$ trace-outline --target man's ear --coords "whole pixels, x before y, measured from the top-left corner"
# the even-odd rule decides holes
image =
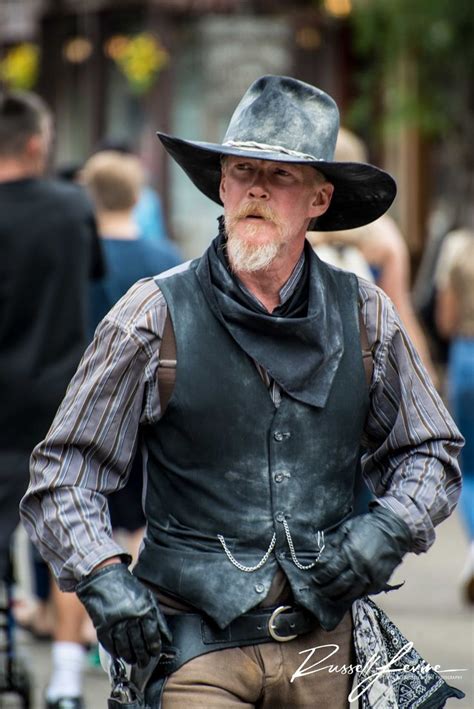
[[[325,182],[317,186],[317,190],[310,205],[309,216],[313,218],[320,216],[326,212],[329,207],[334,190],[334,185],[328,182]]]
[[[221,175],[221,179],[219,189],[219,195],[222,202],[224,201],[225,191],[225,175],[224,173]]]

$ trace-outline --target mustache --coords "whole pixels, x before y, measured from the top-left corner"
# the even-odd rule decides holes
[[[276,224],[280,224],[280,220],[277,214],[269,205],[263,204],[257,201],[250,201],[235,210],[228,215],[228,219],[230,223],[235,224],[236,222],[249,216],[257,216]]]

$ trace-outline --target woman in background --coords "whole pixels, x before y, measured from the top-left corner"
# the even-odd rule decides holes
[[[450,340],[449,348],[447,378],[447,394],[452,414],[466,442],[461,454],[461,467],[463,474],[463,489],[460,502],[460,509],[468,536],[469,546],[463,577],[464,596],[467,602],[474,605],[474,230],[461,229],[449,233],[443,242],[436,279],[437,294],[436,303],[436,324],[441,335]]]

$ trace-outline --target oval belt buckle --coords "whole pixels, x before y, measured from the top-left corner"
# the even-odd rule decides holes
[[[298,635],[281,636],[276,633],[274,622],[278,615],[279,615],[287,610],[291,610],[291,606],[280,606],[274,610],[269,619],[268,624],[268,631],[271,637],[278,642],[287,642],[292,640],[298,637]]]

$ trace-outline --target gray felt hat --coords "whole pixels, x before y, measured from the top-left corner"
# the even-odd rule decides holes
[[[256,80],[243,96],[232,117],[222,144],[184,140],[158,132],[158,136],[168,152],[184,170],[199,190],[220,205],[219,187],[221,176],[220,155],[228,155],[309,165],[322,172],[335,187],[330,206],[325,214],[318,218],[311,227],[323,231],[355,228],[374,221],[389,208],[396,194],[396,183],[389,174],[372,165],[352,162],[335,162],[333,158],[339,126],[339,113],[335,102],[329,95],[317,88],[292,78],[268,75]]]

